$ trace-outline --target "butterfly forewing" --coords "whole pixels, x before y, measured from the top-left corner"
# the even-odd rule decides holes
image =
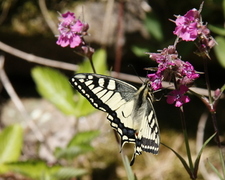
[[[90,103],[96,108],[100,110],[108,113],[107,119],[109,120],[112,127],[120,134],[122,146],[127,142],[135,143],[135,150],[131,163],[132,165],[136,155],[140,155],[142,151],[150,152],[154,154],[158,154],[159,144],[159,130],[157,120],[155,113],[148,90],[148,85],[146,84],[142,86],[139,90],[133,86],[123,81],[107,76],[100,75],[96,74],[77,74],[69,80],[74,88],[78,90],[83,96],[87,98]]]
[[[112,78],[105,76],[93,74],[77,74],[70,80],[75,89],[77,89],[82,95],[86,97],[93,106],[98,109],[108,113],[107,119],[109,119],[113,128],[115,128],[120,135],[122,140],[122,145],[126,142],[135,142],[135,130],[128,127],[132,127],[132,121],[131,116],[124,112],[128,110],[132,110],[132,108],[128,107],[128,101],[132,100],[133,95],[137,90],[136,88],[122,81]],[[124,121],[121,120],[125,118],[122,116],[126,114],[128,118]]]

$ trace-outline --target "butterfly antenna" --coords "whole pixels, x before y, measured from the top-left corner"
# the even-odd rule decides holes
[[[145,83],[143,81],[138,74],[135,68],[132,64],[129,64],[128,67],[131,67],[135,73],[138,78],[139,78],[142,83]]]

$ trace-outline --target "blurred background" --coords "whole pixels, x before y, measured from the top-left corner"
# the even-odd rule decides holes
[[[108,179],[127,179],[127,175],[120,156],[120,150],[105,114],[94,110],[78,114],[69,113],[65,110],[68,106],[60,101],[55,103],[47,98],[51,95],[43,95],[37,81],[52,88],[51,84],[46,81],[46,76],[36,76],[35,70],[41,67],[53,67],[53,71],[49,70],[45,71],[55,77],[53,85],[62,79],[68,79],[85,63],[84,58],[75,53],[73,49],[60,47],[56,43],[58,33],[57,29],[58,19],[61,14],[69,11],[75,13],[76,17],[89,24],[89,36],[85,37],[86,42],[96,50],[104,50],[105,58],[99,66],[111,71],[121,72],[126,74],[135,75],[136,81],[132,82],[133,78],[123,79],[138,86],[142,83],[139,77],[145,77],[147,73],[144,68],[158,66],[148,56],[145,52],[156,52],[173,44],[176,38],[173,34],[175,24],[170,20],[175,20],[175,15],[183,15],[192,8],[198,9],[203,1],[153,0],[88,0],[84,1],[68,0],[61,1],[57,0],[48,1],[40,0],[0,0],[0,43],[1,67],[0,100],[0,109],[1,115],[0,120],[2,148],[0,148],[0,179]],[[225,0],[205,0],[201,14],[204,21],[211,31],[211,35],[217,40],[218,44],[210,53],[211,60],[207,60],[210,81],[212,90],[223,87],[225,80],[225,37],[224,23],[225,9]],[[155,179],[159,180],[180,179],[191,179],[176,156],[162,145],[158,156],[146,153],[138,157],[132,169],[138,179]],[[182,154],[186,158],[179,112],[174,106],[167,104],[163,92],[155,94],[161,100],[154,103],[155,108],[161,132],[161,141]],[[191,96],[191,102],[184,105],[186,122],[193,160],[195,159],[198,146],[196,139],[199,123],[201,119],[205,120],[203,138],[205,140],[214,133],[212,121],[203,102],[195,96]],[[177,49],[182,60],[189,61],[199,73],[204,71],[202,59],[194,53],[196,49],[194,42],[178,43]],[[217,104],[217,119],[222,145],[224,141],[225,123],[225,101],[223,97]],[[211,141],[209,145],[205,148],[202,160],[209,159],[220,170],[219,157],[215,157],[217,150],[215,141]],[[199,179],[218,179],[204,160],[198,174]],[[59,89],[51,90],[49,94],[61,94],[64,87],[66,93],[70,94],[68,85],[61,83]],[[194,86],[207,90],[203,73],[200,78],[195,82]],[[125,145],[124,154],[131,158],[133,151],[133,145]],[[11,136],[5,136],[11,132],[15,142],[22,142],[15,147],[8,143]],[[80,135],[82,139],[89,139],[88,141],[82,140],[81,144],[76,135]],[[16,155],[11,154],[15,148],[19,151]],[[11,84],[13,90],[7,89],[7,83]],[[78,101],[75,105],[79,112]],[[3,155],[5,151],[8,151],[8,156]],[[81,146],[80,150],[72,148]],[[53,60],[48,64],[46,59]],[[57,95],[53,98],[61,100]],[[82,134],[83,130],[90,134]],[[82,142],[89,147],[84,148]],[[59,63],[58,68],[53,65]],[[13,124],[20,124],[14,128]],[[4,81],[5,76],[8,81]],[[99,129],[99,133],[94,131]]]

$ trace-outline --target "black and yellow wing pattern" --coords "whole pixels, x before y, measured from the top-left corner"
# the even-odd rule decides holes
[[[142,151],[151,152],[149,153],[158,154],[160,141],[159,132],[159,128],[156,115],[154,108],[152,104],[153,98],[151,91],[149,91],[149,84],[147,83],[144,84],[138,89],[132,85],[118,79],[107,76],[97,74],[85,73],[80,74],[75,74],[70,80],[73,87],[77,90],[96,108],[107,113],[107,118],[110,122],[111,126],[116,130],[121,137],[121,144],[122,148],[125,143],[134,143],[135,147],[134,154],[131,161],[131,165],[133,164],[135,159],[136,155],[140,155]]]

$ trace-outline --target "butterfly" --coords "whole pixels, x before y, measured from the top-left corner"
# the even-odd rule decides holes
[[[87,73],[82,73],[80,74],[75,74],[70,80],[70,82],[75,89],[77,90],[96,108],[107,113],[107,118],[110,122],[110,124],[117,132],[121,138],[121,147],[122,149],[125,143],[134,143],[134,153],[130,163],[130,165],[133,165],[136,155],[140,155],[143,151],[155,154],[158,154],[160,141],[160,135],[159,128],[155,111],[152,103],[154,99],[153,95],[149,86],[149,82],[144,83],[139,89],[130,84],[118,79],[103,75]]]

